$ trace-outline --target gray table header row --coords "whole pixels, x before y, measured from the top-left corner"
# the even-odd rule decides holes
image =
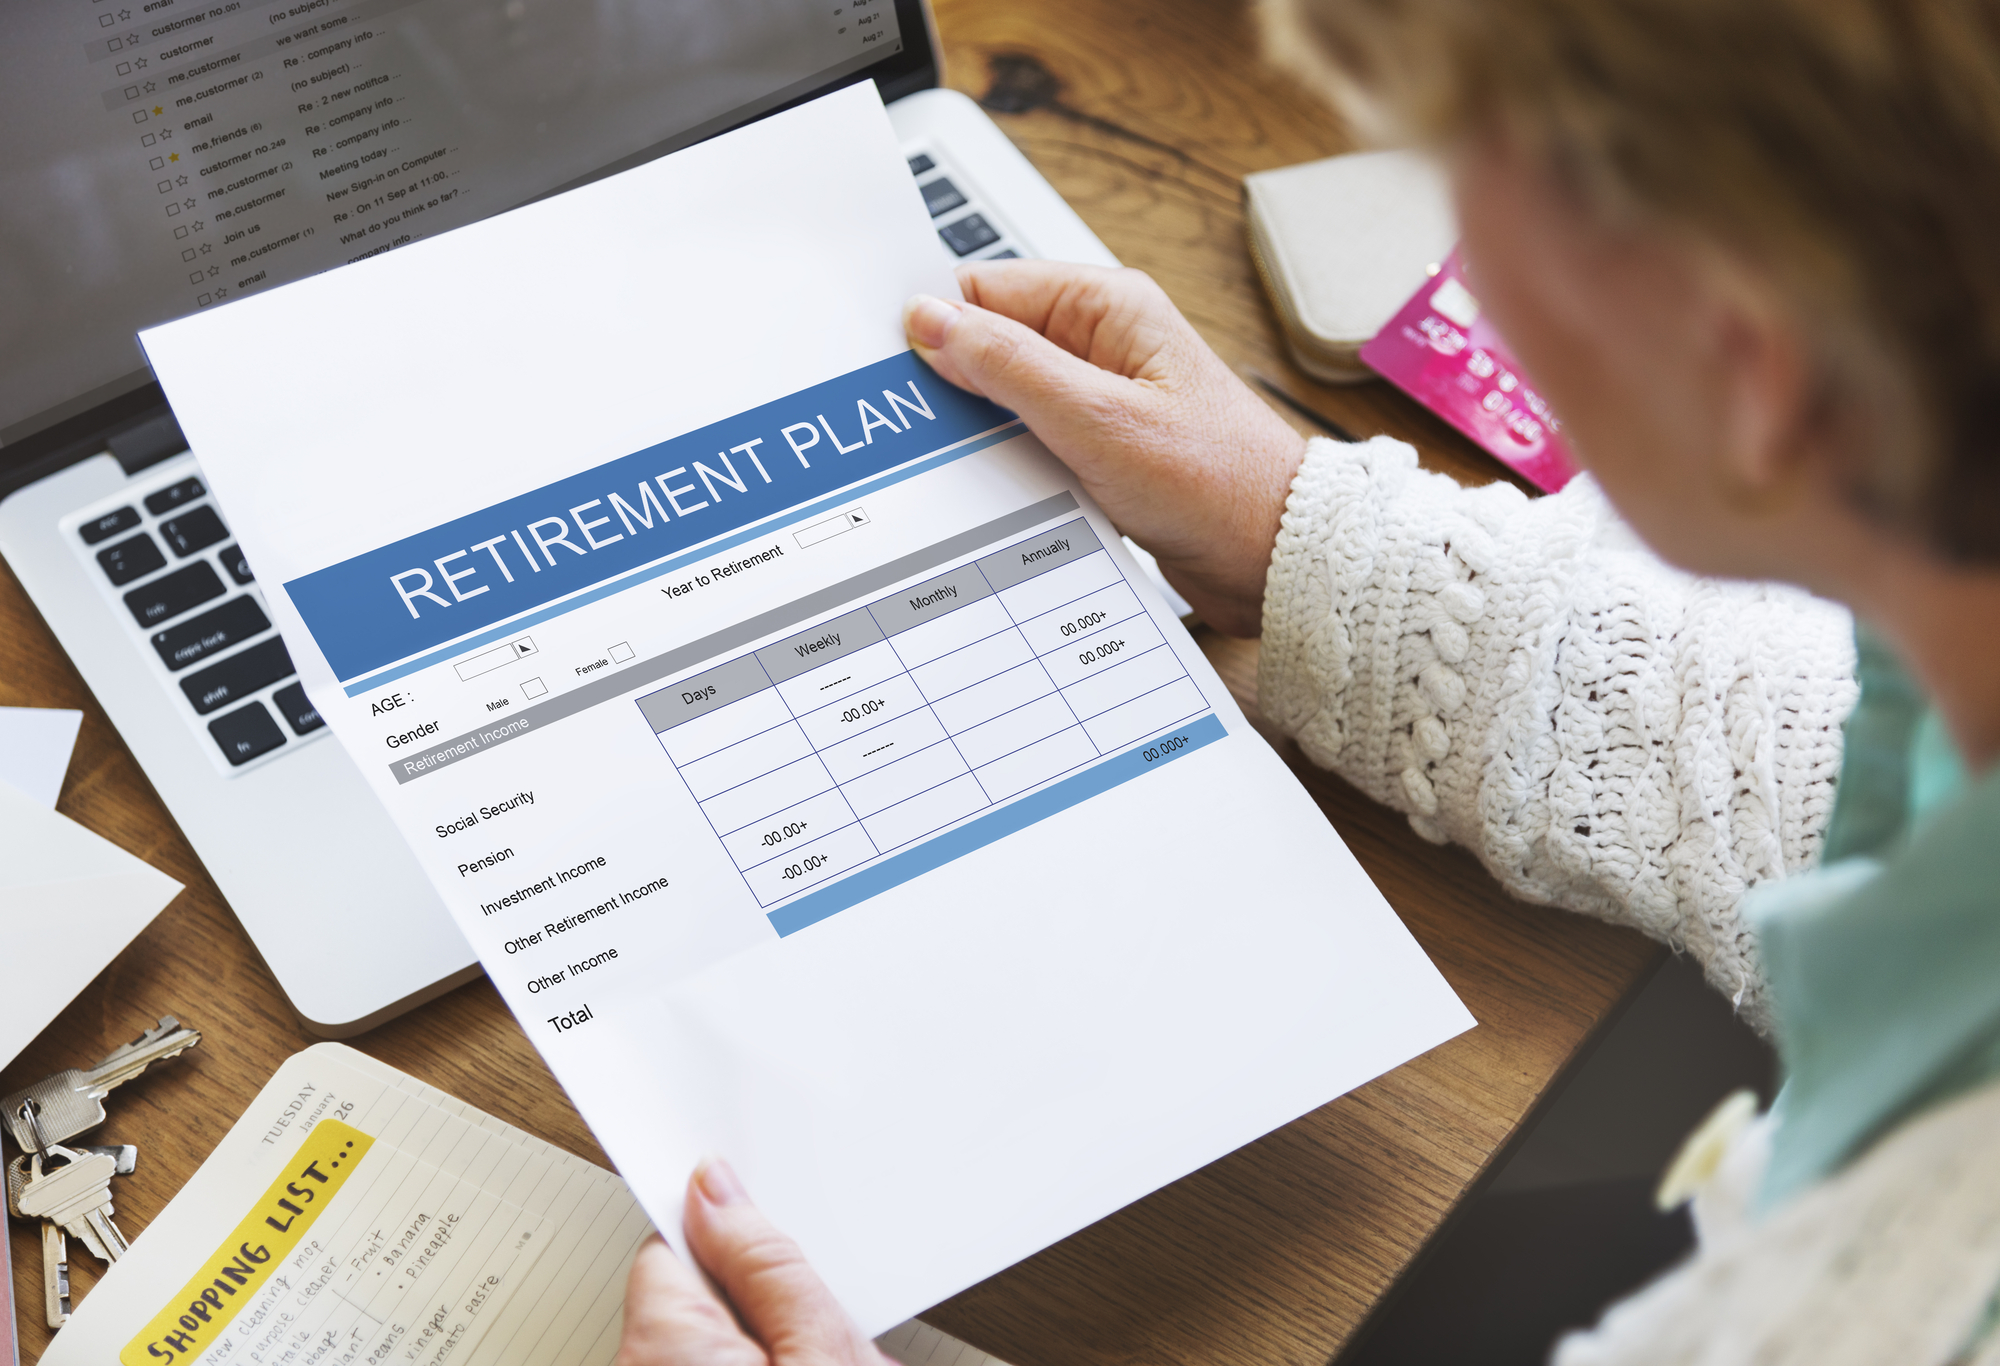
[[[1096,550],[1100,543],[1080,517],[1030,543],[996,552],[746,656],[719,665],[635,700],[657,734],[847,654],[987,596],[1002,584],[986,582],[997,572],[1011,585]],[[640,662],[613,676],[519,714],[545,725],[651,678],[657,678],[760,635],[930,567],[1078,506],[1073,495],[1064,492],[669,652]],[[392,771],[401,783],[470,754],[449,752],[456,742],[447,742]],[[796,647],[820,640],[832,631],[842,639],[801,655]],[[689,700],[683,694],[700,694],[712,686],[715,692]],[[864,616],[868,624],[845,625]]]
[[[1085,519],[1079,518],[1031,540],[981,558],[976,563],[997,593],[1059,566],[1087,556],[1102,547]]]
[[[886,636],[893,636],[990,596],[993,591],[975,564],[968,564],[902,590],[895,595],[870,604],[870,609]]]
[[[851,654],[1097,551],[1102,546],[1085,519],[1079,518],[1038,537],[991,554],[866,605],[639,699],[639,706],[657,734]]]
[[[759,650],[755,654],[774,685],[882,641],[883,633],[866,607],[862,607]]]
[[[638,699],[640,709],[657,734],[768,688],[772,685],[755,656],[743,656],[687,678],[674,685]]]

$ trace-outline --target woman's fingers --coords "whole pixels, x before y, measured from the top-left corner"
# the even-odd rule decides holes
[[[1016,411],[1054,454],[1071,468],[1118,528],[1154,552],[1175,584],[1208,622],[1231,633],[1254,634],[1259,627],[1265,574],[1289,486],[1304,454],[1305,441],[1244,385],[1183,319],[1157,285],[1140,272],[1011,260],[960,268],[965,304],[921,296],[906,305],[905,326],[914,348],[946,379]]]
[[[967,301],[1023,324],[1071,354],[1118,375],[1136,378],[1186,326],[1164,291],[1142,271],[1037,261],[1011,260],[962,265],[956,273]]]
[[[718,1301],[700,1276],[655,1234],[642,1245],[629,1274],[622,1337],[616,1366],[769,1366],[764,1351],[744,1335],[730,1311]]]
[[[885,1359],[854,1326],[794,1243],[774,1228],[751,1203],[728,1165],[712,1159],[696,1170],[688,1185],[684,1223],[691,1250],[727,1298],[726,1305],[699,1273],[655,1236],[642,1245],[629,1278],[624,1327],[616,1366],[886,1366]]]
[[[860,1363],[876,1366],[884,1360],[869,1341],[863,1338],[796,1245],[756,1210],[729,1165],[713,1158],[698,1168],[690,1181],[683,1222],[691,1250],[727,1296],[745,1328],[777,1362]]]
[[[1011,260],[968,264],[958,268],[957,275],[966,303],[1017,324],[1070,355],[1121,378],[1160,378],[1169,355],[1182,350],[1194,336],[1163,291],[1144,272],[1049,262]]]
[[[1024,324],[977,306],[918,296],[905,307],[906,330],[918,355],[951,382],[1019,413],[1029,427],[1088,483],[1102,475],[1101,465],[1123,466],[1129,442],[1152,424],[1148,414],[1158,398],[1149,388],[1075,357]]]
[[[905,329],[917,354],[950,382],[1017,411],[1032,424],[1060,418],[1064,406],[1118,378],[1061,348],[1030,326],[982,307],[920,295],[910,300],[905,307]]]

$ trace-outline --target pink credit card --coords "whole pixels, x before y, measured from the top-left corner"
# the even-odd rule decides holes
[[[1553,493],[1576,474],[1555,415],[1528,383],[1468,287],[1456,247],[1439,270],[1359,352],[1363,361],[1540,488]]]

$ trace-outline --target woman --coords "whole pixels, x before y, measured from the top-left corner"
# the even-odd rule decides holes
[[[1263,636],[1260,704],[1311,756],[1403,811],[1427,838],[1467,843],[1514,894],[1636,925],[1688,952],[1782,1052],[1788,1083],[1771,1116],[1712,1127],[1676,1176],[1693,1193],[1700,1247],[1690,1260],[1558,1347],[1557,1362],[2000,1362],[2000,777],[2000,461],[1992,453],[2000,390],[2000,0],[1291,0],[1270,13],[1274,50],[1315,77],[1362,128],[1437,153],[1450,170],[1478,295],[1558,411],[1592,476],[1538,502],[1421,473],[1398,442],[1303,442],[1240,385],[1143,277],[1049,265],[976,265],[961,273],[968,304],[913,300],[905,320],[914,346],[949,379],[1017,410],[1214,626]],[[804,1263],[717,1162],[690,1182],[688,1237],[738,1317],[658,1244],[634,1266],[625,1361],[877,1360]]]

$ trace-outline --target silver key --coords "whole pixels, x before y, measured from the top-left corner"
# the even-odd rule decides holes
[[[42,1225],[44,1289],[46,1323],[52,1329],[64,1327],[72,1311],[66,1237],[61,1226],[44,1221]]]
[[[81,1240],[101,1260],[114,1263],[127,1249],[127,1242],[112,1221],[113,1205],[108,1186],[116,1165],[115,1159],[99,1154],[81,1153],[55,1144],[46,1153],[31,1156],[29,1177],[17,1201],[24,1216],[43,1218],[61,1225],[68,1234]],[[49,1156],[66,1158],[66,1165],[49,1169],[43,1162]]]
[[[17,1218],[25,1218],[19,1207],[19,1195],[29,1178],[30,1154],[22,1154],[12,1159],[6,1166],[6,1197],[8,1211]],[[114,1176],[130,1175],[136,1168],[137,1145],[93,1145],[75,1147],[73,1151],[100,1154],[111,1158],[115,1161]]]
[[[107,1117],[102,1101],[111,1089],[137,1076],[153,1063],[173,1057],[201,1042],[199,1031],[183,1028],[173,1016],[163,1016],[157,1026],[132,1043],[123,1045],[89,1070],[67,1069],[0,1100],[0,1111],[22,1152],[34,1152],[46,1145],[62,1144],[102,1122]]]

